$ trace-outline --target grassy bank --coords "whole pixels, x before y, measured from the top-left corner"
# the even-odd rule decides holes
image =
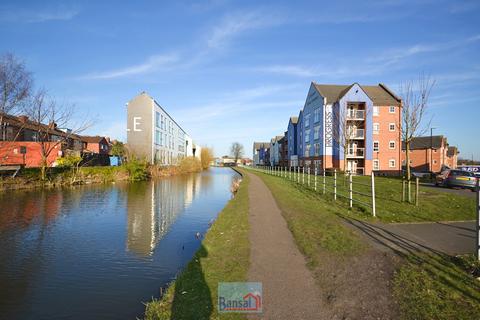
[[[337,201],[333,201],[333,176],[326,176],[326,194],[322,195],[323,177],[317,176],[318,199],[330,205],[341,206],[344,214],[360,219],[372,221],[391,222],[413,222],[448,221],[475,220],[475,198],[446,192],[434,188],[419,186],[419,202],[418,207],[411,203],[402,202],[402,183],[400,179],[389,177],[375,177],[376,207],[377,218],[372,217],[371,208],[355,201],[353,210],[344,210],[348,205],[348,200],[344,198],[348,193],[348,181],[346,177],[339,174],[337,178],[337,192],[342,196],[337,196]],[[359,193],[354,193],[354,198],[366,203],[371,203],[371,197],[367,196],[371,191],[370,184],[371,178],[367,176],[355,176],[353,180],[353,190]],[[307,188],[307,174],[303,185],[297,188]],[[309,189],[313,189],[313,174],[310,178],[311,185]],[[412,202],[415,195],[412,190]],[[414,190],[414,184],[411,189]]]
[[[344,226],[337,215],[341,212],[341,208],[333,206],[329,203],[324,201],[318,201],[318,195],[312,191],[290,182],[281,178],[260,173],[259,175],[271,191],[284,215],[286,221],[300,249],[307,257],[311,266],[315,266],[319,263],[321,249],[327,250],[329,253],[346,255],[359,252],[364,246],[357,236],[351,229]]]
[[[108,183],[122,181],[144,181],[152,178],[156,178],[196,172],[203,170],[200,160],[190,157],[184,159],[176,166],[168,166],[148,165],[145,161],[133,160],[116,167],[105,166],[83,167],[72,167],[70,166],[49,168],[47,172],[47,181],[41,181],[40,168],[25,168],[20,171],[18,175],[14,178],[6,176],[0,178],[0,190],[21,189],[40,187],[52,187],[62,185],[87,184],[98,183]]]
[[[374,290],[380,285],[388,286],[382,295],[373,295],[373,299],[391,295],[393,309],[399,309],[389,317],[404,319],[477,319],[480,312],[480,281],[474,278],[480,277],[480,265],[472,256],[452,257],[440,254],[415,252],[393,259],[387,259],[383,253],[375,254],[373,249],[357,250],[368,245],[345,229],[337,216],[361,218],[370,220],[369,211],[357,208],[348,211],[348,207],[343,200],[333,201],[330,193],[328,199],[320,193],[279,177],[257,173],[271,190],[295,238],[297,244],[310,261],[312,266],[319,264],[317,275],[321,283],[322,290],[329,290],[329,280],[334,273],[335,277],[331,287],[340,287],[344,270],[359,269],[354,272],[346,272],[344,279],[359,293],[368,288],[368,281],[378,282],[369,289]],[[454,218],[456,205],[447,207],[448,198],[453,197],[455,201],[470,201],[465,197],[432,191],[427,191],[431,198],[439,202],[424,200],[427,213],[412,214],[411,210],[401,206],[415,207],[408,204],[395,204],[406,211],[400,211],[405,216],[398,220],[408,220],[421,221],[425,219]],[[392,179],[378,178],[377,187],[382,198],[399,185],[390,186]],[[332,253],[350,253],[346,260],[333,258],[334,268],[330,270],[332,257],[321,252],[325,249]],[[370,272],[372,277],[359,285],[355,283],[359,271],[364,276]],[[357,268],[357,262],[372,259],[371,263],[360,264],[362,268]],[[380,302],[371,304],[371,308],[383,308]],[[393,272],[385,272],[378,266],[382,264]],[[395,216],[387,216],[382,221],[392,221]],[[380,314],[388,318],[384,313],[392,308],[387,307]],[[450,215],[435,211],[443,211],[445,206]],[[459,205],[466,210],[470,207]],[[385,285],[391,282],[393,287]],[[334,294],[338,299],[341,294]]]
[[[452,257],[440,255],[424,255],[412,255],[407,258],[407,262],[396,273],[394,281],[394,292],[397,299],[404,319],[478,319],[480,314],[480,282],[474,278],[480,276],[480,264],[474,259],[473,255],[458,257]]]
[[[248,215],[249,206],[248,199],[248,177],[244,177],[236,196],[226,205],[205,237],[200,248],[185,269],[171,285],[163,297],[159,300],[154,300],[146,304],[145,319],[215,319],[219,317],[217,309],[217,290],[218,282],[241,281],[246,281],[249,264]],[[234,314],[224,314],[221,319],[244,319],[244,315]]]

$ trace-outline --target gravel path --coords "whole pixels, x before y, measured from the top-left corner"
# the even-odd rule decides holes
[[[251,320],[259,318],[280,320],[285,319],[328,319],[332,316],[325,313],[327,309],[323,304],[320,291],[311,272],[307,268],[305,259],[296,246],[292,235],[270,191],[259,177],[248,172],[250,179],[249,191],[250,209],[250,232],[249,236],[251,249],[250,258],[251,263],[248,276],[250,281],[263,282],[263,315],[250,315]]]

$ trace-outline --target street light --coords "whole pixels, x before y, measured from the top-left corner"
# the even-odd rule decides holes
[[[429,168],[430,166],[430,171],[432,174],[433,170],[433,130],[438,128],[434,127],[431,127],[430,130],[430,163]]]

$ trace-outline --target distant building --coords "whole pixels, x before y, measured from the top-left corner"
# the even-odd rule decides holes
[[[280,150],[279,155],[279,166],[283,167],[287,167],[289,162],[288,151],[288,146],[289,148],[288,142],[288,138],[287,136],[288,132],[286,131],[283,137],[278,141]]]
[[[297,131],[298,117],[290,117],[287,132],[286,134],[288,147],[287,155],[288,159],[288,166],[294,167],[298,166],[298,162],[297,139]]]
[[[259,166],[268,165],[269,163],[269,154],[266,152],[269,150],[270,146],[269,142],[254,142],[253,145],[253,165],[255,166]],[[268,156],[268,160],[267,162],[267,158]]]
[[[270,144],[270,158],[269,156],[271,166],[276,166],[280,165],[281,155],[281,141],[280,141],[284,136],[279,135],[271,139]]]
[[[109,154],[110,149],[110,145],[106,137],[98,136],[81,136],[82,141],[84,141],[86,146],[84,150],[85,152],[89,152],[99,154]]]
[[[415,171],[423,171],[440,172],[443,168],[448,167],[453,169],[457,168],[458,154],[459,154],[458,149],[454,146],[448,146],[447,138],[442,135],[437,135],[435,136],[423,136],[414,138],[410,143],[410,158],[409,156],[410,167]],[[406,147],[404,142],[402,145],[402,164],[406,166]]]
[[[163,165],[170,165],[177,164],[180,159],[190,155],[200,157],[200,149],[186,133],[164,109],[150,96],[147,93],[143,92],[127,103],[127,143],[131,151],[137,156],[145,159],[151,163],[157,163]]]

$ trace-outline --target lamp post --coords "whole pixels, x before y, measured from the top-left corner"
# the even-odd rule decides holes
[[[433,130],[437,128],[435,127],[431,127],[430,130],[430,159],[429,166],[430,172],[433,172]]]

